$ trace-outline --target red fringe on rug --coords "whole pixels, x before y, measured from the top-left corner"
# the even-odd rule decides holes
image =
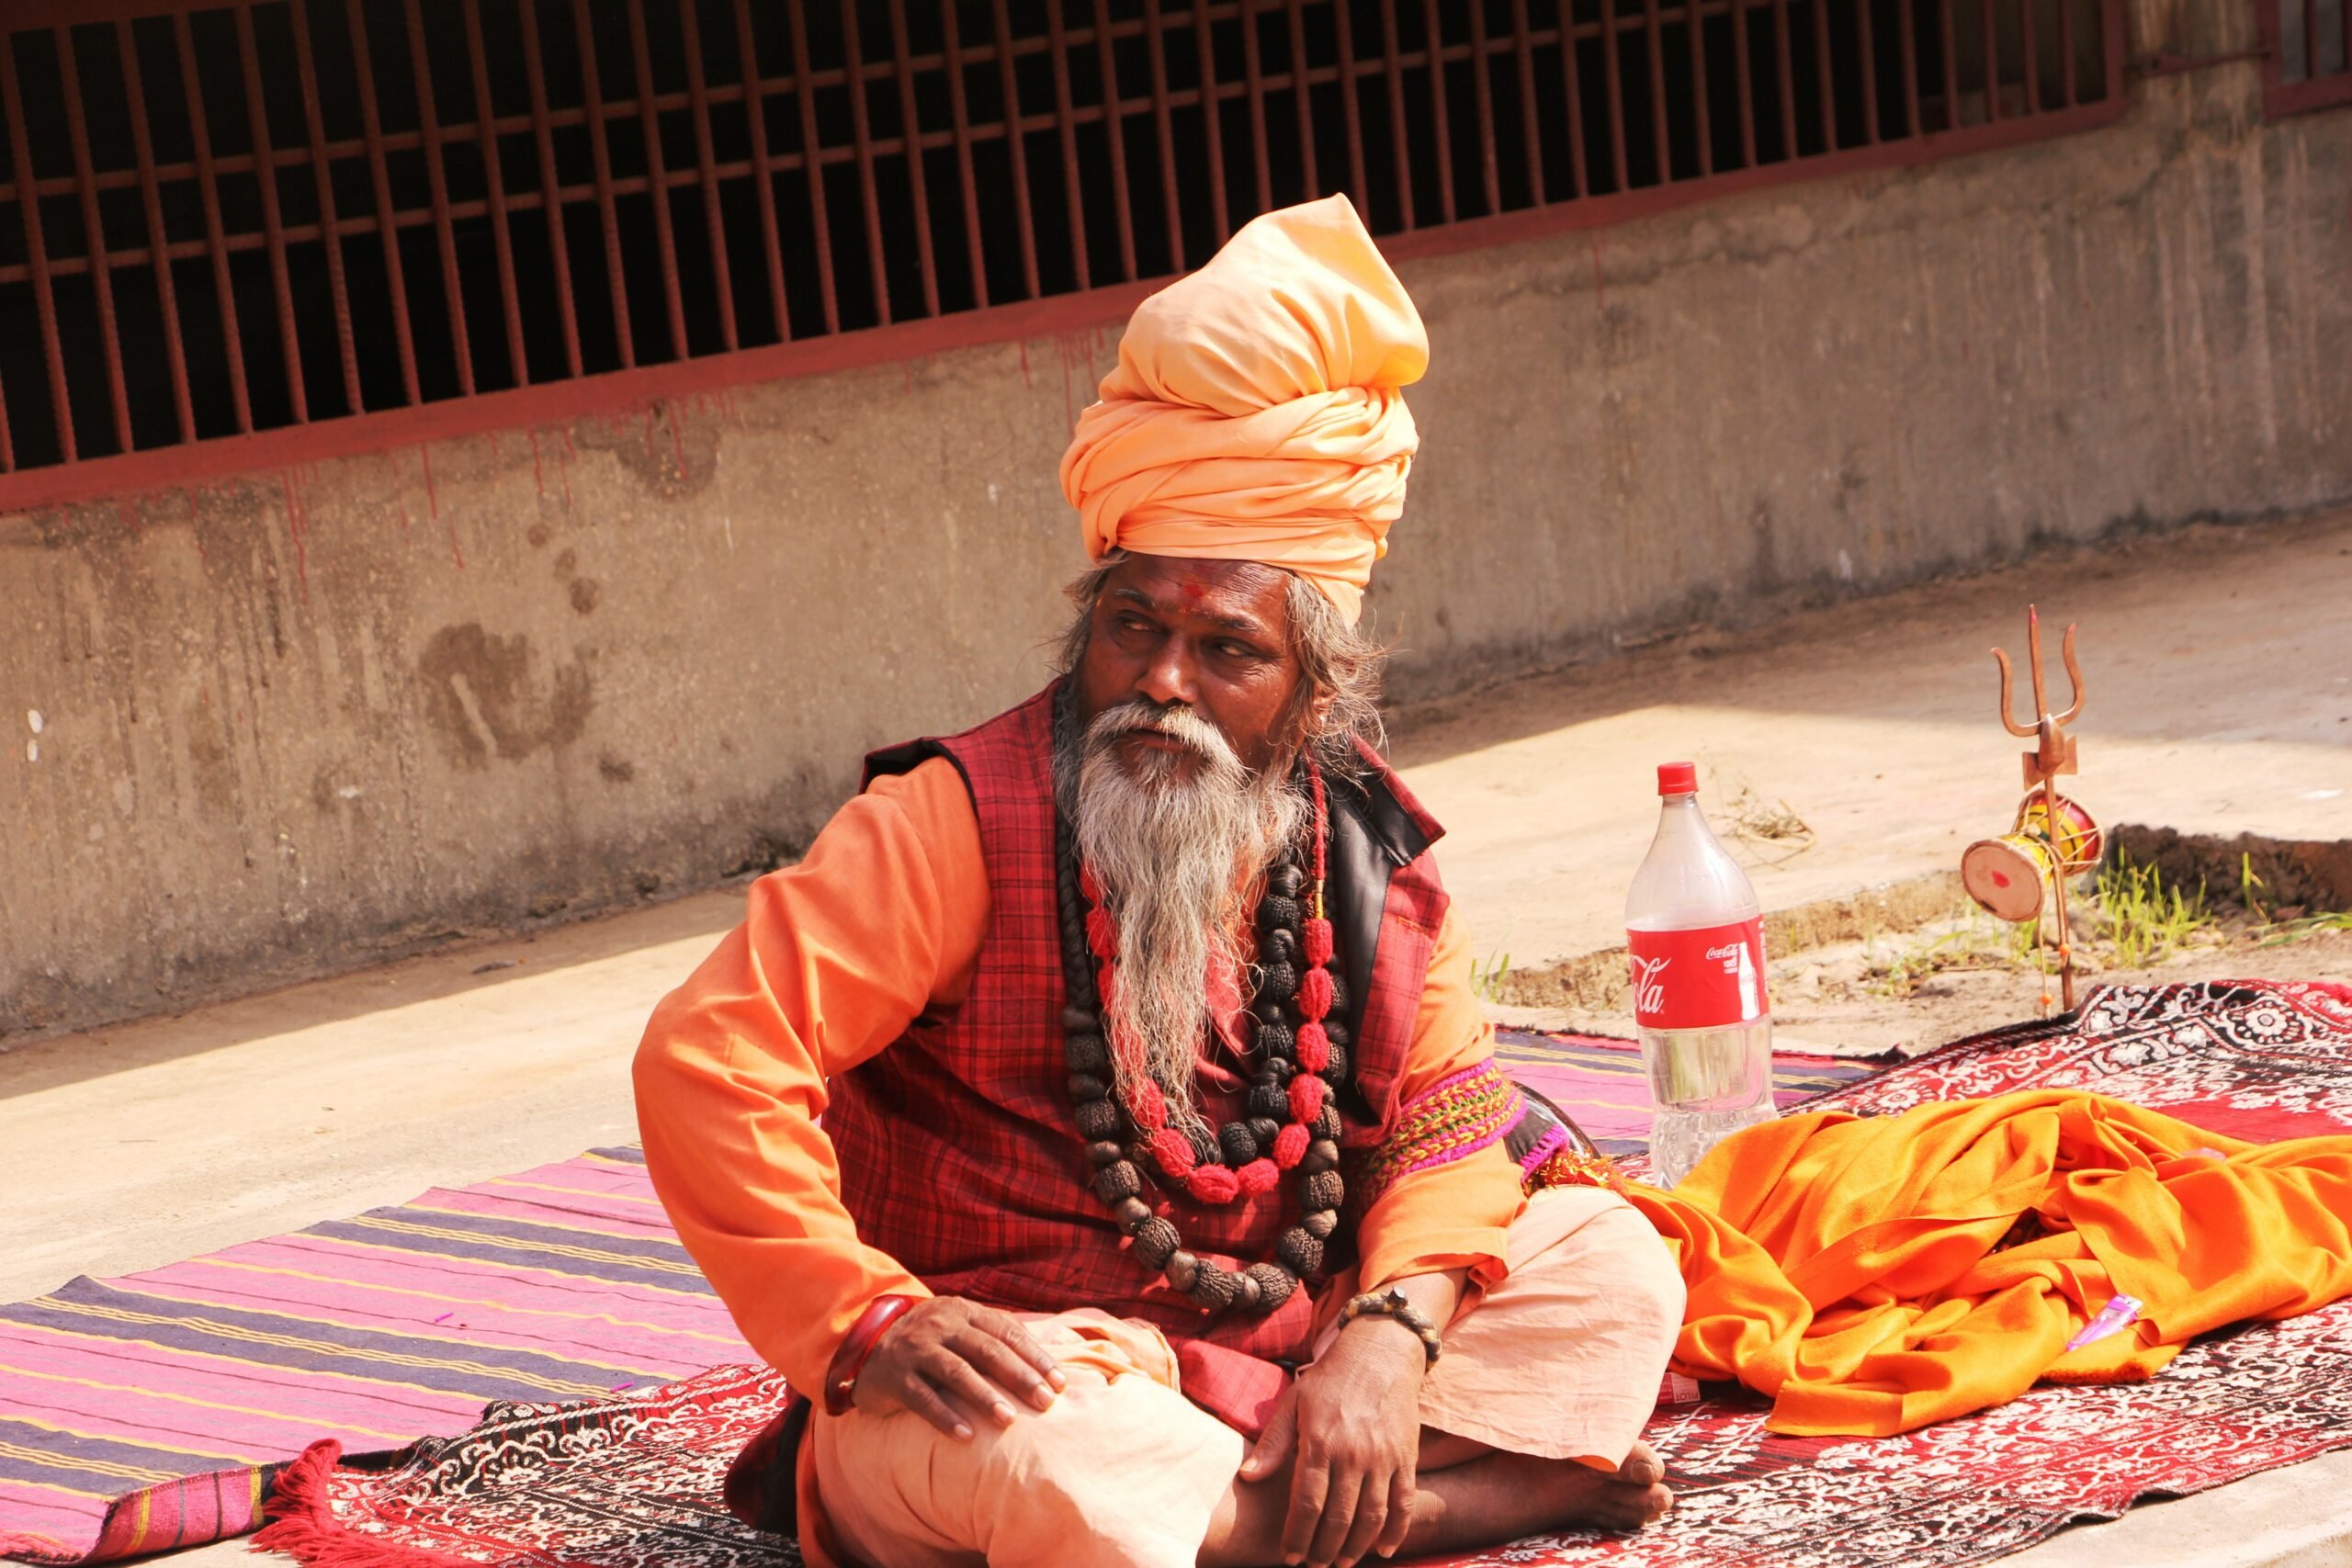
[[[278,1473],[264,1511],[271,1522],[251,1539],[254,1550],[288,1552],[306,1568],[482,1568],[470,1559],[400,1544],[352,1531],[333,1515],[328,1483],[344,1451],[339,1441],[325,1439],[313,1443]]]

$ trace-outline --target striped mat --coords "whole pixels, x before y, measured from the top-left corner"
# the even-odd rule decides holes
[[[1544,1033],[1509,1030],[1497,1032],[1497,1058],[1518,1081],[1545,1096],[1568,1114],[1607,1155],[1623,1158],[1645,1150],[1653,1113],[1645,1070],[1634,1042],[1608,1036]],[[1784,1054],[1773,1057],[1775,1103],[1784,1111],[1802,1101],[1878,1071],[1880,1066],[1863,1060]]]
[[[78,1279],[41,1298],[0,1307],[0,1556],[45,1565],[105,1561],[242,1535],[256,1528],[276,1471],[314,1439],[333,1436],[353,1453],[396,1451],[417,1438],[466,1431],[492,1400],[566,1401],[673,1380],[751,1353],[669,1227],[635,1149],[614,1148],[460,1190],[433,1190],[413,1201],[117,1280]]]
[[[670,1382],[722,1363],[755,1359],[668,1225],[635,1148],[613,1148],[469,1188],[433,1190],[413,1201],[113,1280],[80,1278],[44,1297],[0,1308],[0,1557],[54,1567],[107,1561],[233,1537],[255,1529],[277,1470],[315,1439],[333,1438],[351,1455],[390,1455],[417,1438],[466,1432],[491,1401],[557,1402]],[[1638,1055],[1628,1041],[1507,1032],[1498,1048],[1513,1075],[1563,1106],[1610,1153],[1637,1152],[1650,1118]],[[1852,1062],[1785,1056],[1776,1063],[1776,1093],[1783,1106],[1872,1070]]]

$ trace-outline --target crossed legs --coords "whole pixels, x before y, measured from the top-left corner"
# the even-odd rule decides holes
[[[1288,1476],[1239,1483],[1244,1439],[1182,1397],[1173,1353],[1151,1327],[1084,1310],[1032,1325],[1063,1364],[1070,1386],[1053,1407],[959,1444],[909,1414],[818,1418],[809,1436],[824,1513],[850,1562],[899,1568],[1010,1568],[1082,1562],[1117,1568],[1275,1563]],[[1681,1318],[1682,1285],[1655,1232],[1613,1193],[1571,1188],[1540,1195],[1511,1231],[1510,1277],[1448,1329],[1446,1352],[1423,1388],[1421,1462],[1408,1553],[1467,1549],[1569,1527],[1638,1528],[1671,1506],[1656,1455],[1637,1441]]]
[[[1672,1503],[1657,1454],[1638,1440],[1682,1317],[1683,1284],[1650,1225],[1613,1194],[1590,1188],[1541,1193],[1511,1230],[1509,1278],[1448,1328],[1445,1353],[1423,1387],[1421,1447],[1408,1554],[1465,1550],[1566,1528],[1636,1529],[1660,1517]],[[1220,1504],[1199,1561],[1217,1566],[1275,1563],[1288,1491],[1287,1474],[1234,1486]]]

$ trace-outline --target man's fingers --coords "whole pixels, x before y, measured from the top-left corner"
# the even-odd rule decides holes
[[[1413,1511],[1417,1492],[1417,1475],[1410,1465],[1400,1469],[1391,1482],[1387,1520],[1373,1548],[1374,1554],[1382,1557],[1394,1556],[1404,1548],[1413,1519]]]
[[[1046,1382],[1055,1393],[1067,1388],[1067,1380],[1057,1360],[1019,1319],[1008,1314],[1001,1314],[1001,1324],[994,1329],[997,1337],[1011,1348]]]
[[[1001,1393],[966,1359],[952,1349],[943,1347],[922,1368],[923,1374],[939,1389],[952,1395],[1001,1427],[1009,1426],[1015,1417],[1015,1412]]]
[[[1302,1457],[1295,1473],[1290,1502],[1281,1538],[1281,1550],[1284,1563],[1296,1563],[1304,1560],[1323,1514],[1330,1480],[1328,1469],[1317,1458]]]
[[[1039,1410],[1050,1407],[1055,1391],[1012,1344],[978,1326],[948,1341],[948,1347],[1008,1392],[1017,1395]]]
[[[1274,1413],[1244,1461],[1240,1477],[1249,1482],[1261,1481],[1278,1472],[1290,1458],[1296,1437],[1295,1384],[1280,1398]]]
[[[959,1440],[970,1440],[974,1435],[973,1428],[924,1378],[919,1375],[910,1375],[903,1385],[896,1391],[900,1403],[943,1433]]]
[[[1357,1512],[1336,1560],[1340,1568],[1353,1568],[1385,1538],[1395,1495],[1393,1478],[1366,1477]]]
[[[1335,1475],[1307,1555],[1307,1562],[1317,1568],[1339,1562],[1359,1517],[1371,1501],[1370,1482],[1360,1473],[1342,1471]],[[1384,1516],[1385,1482],[1380,1482]]]

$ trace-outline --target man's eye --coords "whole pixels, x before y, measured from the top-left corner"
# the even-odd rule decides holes
[[[1217,650],[1222,656],[1241,660],[1253,660],[1262,657],[1259,649],[1252,645],[1229,639],[1226,639],[1217,645]]]

